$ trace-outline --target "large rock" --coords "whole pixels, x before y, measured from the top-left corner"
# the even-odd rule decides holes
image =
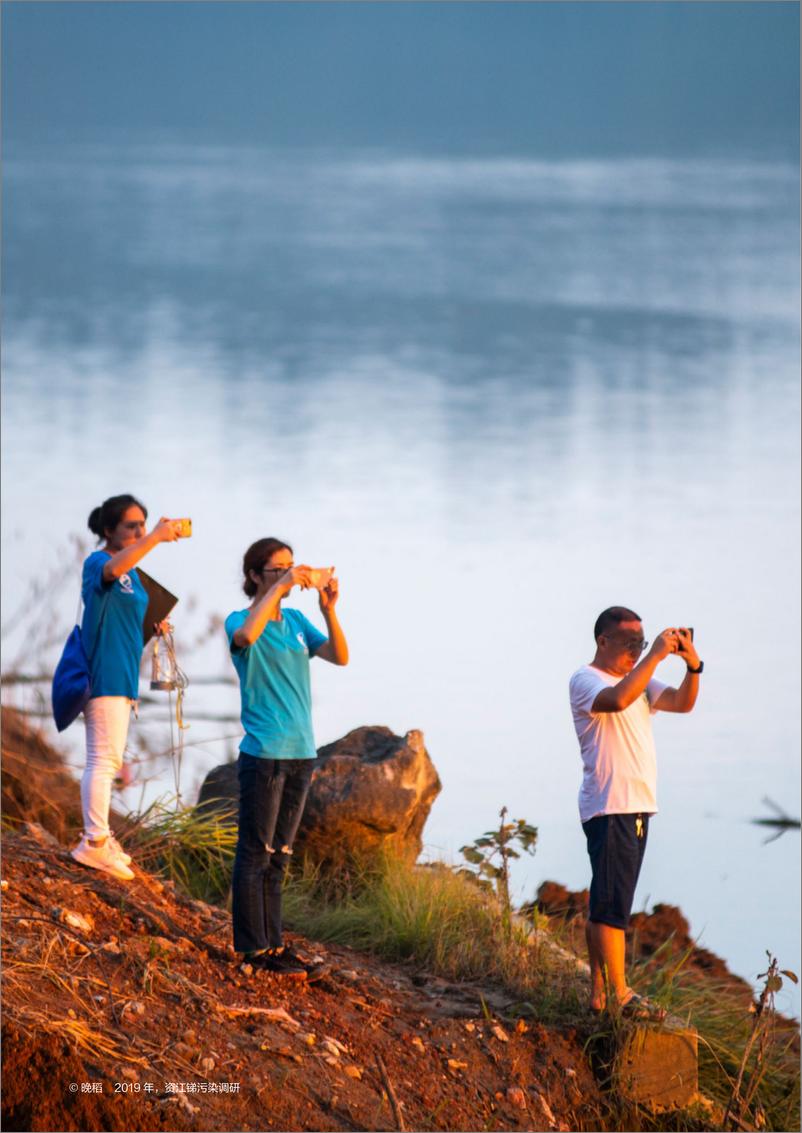
[[[319,749],[297,845],[315,862],[338,865],[345,861],[370,860],[385,852],[415,860],[422,849],[422,832],[432,804],[441,789],[440,780],[425,747],[421,731],[411,730],[402,738],[384,726],[366,726],[353,730],[341,739]],[[199,809],[216,809],[236,820],[239,790],[235,762],[213,768],[202,785],[198,801]]]

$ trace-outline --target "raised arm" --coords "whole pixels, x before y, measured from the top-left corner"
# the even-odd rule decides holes
[[[233,633],[232,642],[237,648],[247,648],[256,642],[263,632],[268,622],[274,618],[281,600],[286,597],[295,585],[308,586],[310,566],[302,565],[290,568],[272,585],[252,608],[245,622]]]
[[[349,658],[349,653],[346,639],[337,617],[335,608],[339,595],[338,579],[333,576],[326,587],[320,591],[319,600],[320,608],[327,625],[329,639],[320,648],[315,655],[334,664],[342,666],[347,665]]]
[[[591,711],[596,713],[607,712],[620,712],[627,708],[643,694],[658,665],[665,657],[677,651],[678,641],[676,630],[668,629],[659,634],[645,657],[625,676],[615,685],[601,690],[594,700]]]
[[[113,554],[103,568],[103,582],[111,583],[136,566],[143,557],[159,543],[175,541],[179,536],[175,521],[162,517],[151,531]]]
[[[657,710],[679,713],[687,713],[693,709],[698,695],[701,663],[689,631],[681,628],[678,632],[680,647],[677,654],[687,663],[687,671],[679,688],[670,687],[663,690],[654,704]]]

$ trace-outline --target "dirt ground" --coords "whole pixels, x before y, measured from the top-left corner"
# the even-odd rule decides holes
[[[586,1035],[549,1029],[532,1020],[515,1020],[497,989],[447,982],[413,969],[381,962],[341,947],[324,947],[291,936],[298,949],[327,962],[328,975],[313,983],[244,971],[230,947],[230,917],[223,910],[181,897],[172,887],[138,871],[136,881],[127,885],[73,862],[65,848],[37,824],[3,836],[3,1127],[7,1130],[441,1130],[577,1130],[602,1128],[605,1103],[582,1050]]]

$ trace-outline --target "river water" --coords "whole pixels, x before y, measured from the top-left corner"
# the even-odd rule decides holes
[[[69,541],[104,496],[131,490],[158,514],[192,516],[193,540],[157,549],[143,566],[183,598],[175,617],[179,655],[190,676],[230,672],[219,630],[193,648],[210,617],[242,606],[238,564],[252,539],[273,533],[293,543],[297,561],[337,565],[352,662],[346,670],[314,666],[316,736],[322,744],[363,723],[422,729],[444,786],[426,827],[427,854],[456,860],[459,847],[494,825],[502,805],[540,828],[537,855],[516,867],[516,898],[528,898],[546,877],[577,888],[588,884],[587,860],[575,805],[581,768],[567,701],[568,676],[593,653],[592,625],[602,607],[621,602],[641,612],[649,638],[668,624],[692,624],[706,666],[698,707],[691,716],[657,718],[660,813],[653,823],[636,908],[660,901],[681,905],[699,939],[749,979],[765,968],[765,949],[799,970],[799,834],[794,830],[773,841],[749,819],[768,813],[764,795],[799,817],[799,177],[794,165],[747,159],[560,161],[420,157],[410,153],[123,144],[15,149],[6,162],[3,490],[5,663],[32,669],[58,651],[27,632],[36,617],[61,637],[74,614],[79,579]],[[236,712],[236,692],[198,684],[187,690],[183,787],[188,796],[208,769],[237,747],[237,725],[199,717]],[[173,772],[163,764],[125,797],[132,806],[173,790]],[[149,711],[156,747],[170,742],[167,705]],[[36,579],[43,589],[15,630],[12,619]],[[683,665],[672,658],[657,675],[679,682]],[[799,1013],[798,995],[782,992],[779,1005]],[[306,594],[297,602],[314,619],[314,603]]]

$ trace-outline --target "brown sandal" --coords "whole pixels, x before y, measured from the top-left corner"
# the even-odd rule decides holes
[[[666,1018],[667,1012],[665,1008],[646,997],[633,992],[631,996],[620,1008],[621,1017],[628,1020],[642,1022],[661,1022]]]

